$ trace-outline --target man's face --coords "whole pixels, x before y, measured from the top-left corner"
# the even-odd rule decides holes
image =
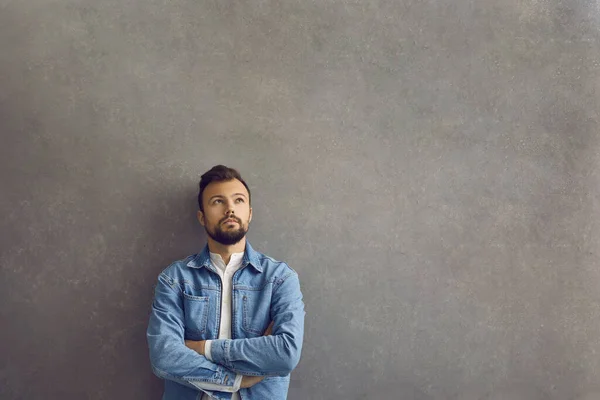
[[[202,226],[204,226],[208,236],[217,242],[226,245],[232,245],[237,243],[245,237],[252,217],[252,210],[249,204],[249,195],[244,185],[237,179],[232,180],[223,182],[212,182],[205,189],[202,197],[204,212],[198,210],[198,218]]]

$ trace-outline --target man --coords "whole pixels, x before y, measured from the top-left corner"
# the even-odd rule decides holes
[[[275,260],[253,249],[245,238],[252,216],[250,190],[237,171],[222,165],[217,165],[201,176],[199,186],[197,218],[206,231],[208,242],[202,252],[175,262],[160,273],[156,287],[147,333],[152,369],[157,376],[166,380],[163,400],[211,399],[254,400],[286,400],[291,372],[300,360],[303,337],[305,311],[297,273],[284,263]]]

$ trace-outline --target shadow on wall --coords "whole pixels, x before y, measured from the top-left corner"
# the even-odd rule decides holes
[[[206,234],[203,227],[199,224],[196,215],[198,209],[197,196],[197,186],[186,181],[177,183],[171,188],[162,187],[159,191],[154,190],[146,194],[150,200],[142,214],[147,222],[143,233],[137,237],[134,247],[134,253],[139,254],[148,267],[143,270],[144,294],[147,300],[144,304],[145,309],[144,342],[146,343],[145,333],[151,308],[155,285],[159,274],[173,262],[184,258],[192,254],[200,252],[206,243]],[[161,397],[164,386],[164,381],[154,376],[151,370],[147,347],[144,348],[145,354],[140,359],[142,370],[153,377],[151,388],[146,389],[157,399]],[[141,192],[148,192],[142,188]]]

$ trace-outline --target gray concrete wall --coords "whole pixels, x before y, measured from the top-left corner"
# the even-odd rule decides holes
[[[202,172],[219,162],[240,169],[253,191],[254,218],[248,238],[257,249],[288,262],[300,275],[307,308],[306,337],[302,360],[292,379],[289,399],[518,400],[599,399],[600,379],[600,232],[599,213],[600,7],[596,1],[525,0],[445,1],[234,1],[0,0],[0,264],[0,399],[160,399],[163,384],[150,372],[145,333],[156,274],[173,261],[200,250],[206,238],[195,219],[197,182]]]

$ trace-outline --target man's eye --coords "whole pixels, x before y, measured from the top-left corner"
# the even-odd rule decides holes
[[[235,200],[238,201],[244,202],[244,199],[243,198],[239,198]]]
[[[223,201],[222,200],[218,199],[214,201],[215,204]]]

